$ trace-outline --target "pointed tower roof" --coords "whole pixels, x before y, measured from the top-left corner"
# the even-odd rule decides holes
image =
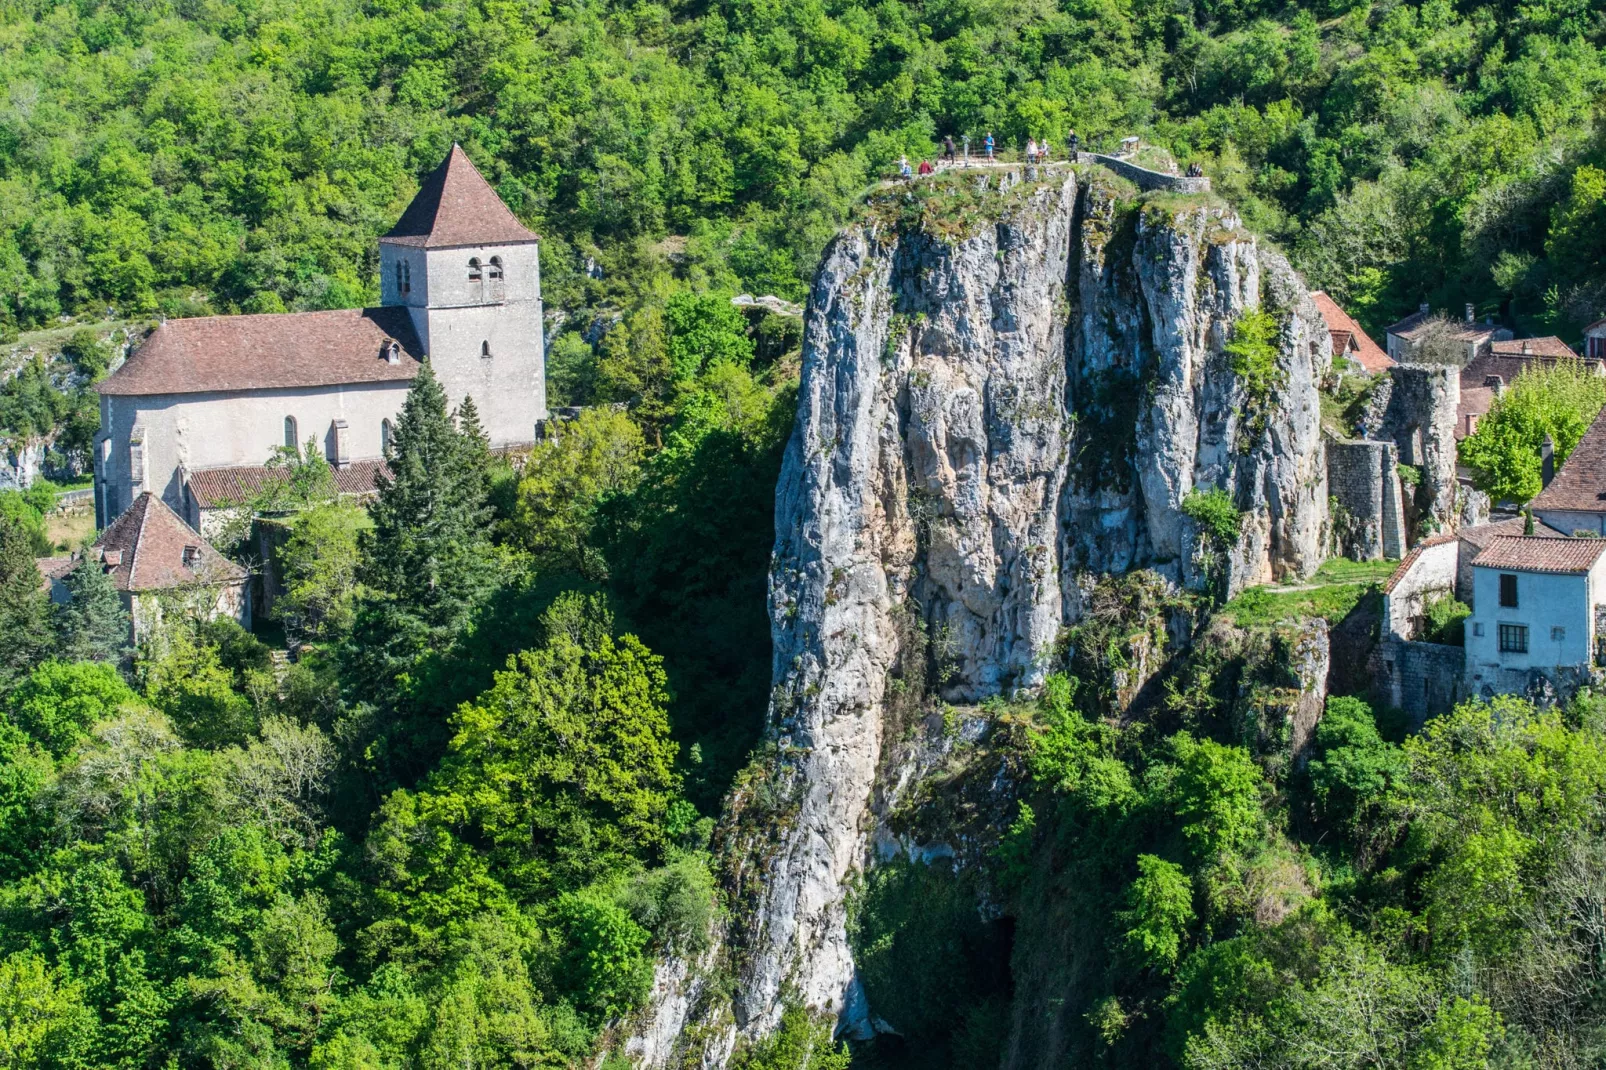
[[[454,144],[446,160],[422,182],[421,188],[396,225],[379,240],[384,242],[426,248],[437,248],[512,244],[539,241],[538,237],[520,222],[478,171],[459,145]]]
[[[219,584],[243,581],[249,574],[218,552],[156,495],[145,491],[93,543],[119,591],[158,590],[200,583]]]

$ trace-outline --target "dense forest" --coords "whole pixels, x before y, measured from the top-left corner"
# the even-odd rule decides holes
[[[802,296],[819,251],[866,184],[901,155],[930,156],[941,136],[994,132],[1007,147],[1036,135],[1060,147],[1071,130],[1092,143],[1142,133],[1203,166],[1256,229],[1288,247],[1314,287],[1327,288],[1371,329],[1424,300],[1459,309],[1461,302],[1569,337],[1606,309],[1606,153],[1599,126],[1606,16],[1589,0],[1271,3],[1260,0],[1116,3],[959,0],[805,3],[310,2],[49,3],[6,5],[0,141],[0,295],[9,324],[27,330],[62,315],[130,317],[353,306],[377,297],[373,238],[392,224],[423,174],[460,140],[512,207],[541,233],[548,304],[586,329],[588,342],[677,286]],[[582,361],[572,340],[557,353]]]
[[[518,470],[488,455],[471,406],[454,413],[425,373],[397,427],[390,480],[367,512],[340,500],[316,449],[275,458],[285,477],[256,507],[279,517],[285,593],[261,637],[175,611],[137,651],[105,574],[76,568],[70,608],[51,608],[34,571],[44,502],[0,508],[0,1064],[38,1068],[622,1066],[620,1020],[645,1000],[655,957],[700,951],[730,906],[718,888],[721,799],[752,776],[771,679],[766,595],[775,483],[794,408],[799,322],[732,308],[738,290],[802,300],[821,248],[898,156],[929,157],[944,134],[1103,142],[1137,132],[1202,166],[1247,221],[1373,330],[1425,300],[1573,338],[1606,310],[1606,10],[1588,1],[1270,4],[1253,0],[587,3],[538,0],[203,0],[53,3],[9,3],[0,16],[0,319],[7,334],[77,322],[354,306],[378,299],[375,242],[455,140],[541,235],[553,400],[593,405]],[[1005,728],[981,753],[1017,772],[1022,795],[974,872],[891,865],[870,876],[855,903],[854,937],[868,994],[901,1035],[848,1052],[800,1008],[733,1065],[749,1070],[991,1066],[1035,994],[1073,994],[1073,1066],[1580,1068],[1602,1059],[1606,762],[1598,700],[1559,710],[1468,705],[1410,740],[1388,712],[1336,697],[1297,769],[1275,727],[1245,719],[1241,690],[1286,691],[1275,645],[1253,670],[1196,660],[1180,668],[1152,722],[1118,722],[1095,664],[1067,664],[1041,698],[988,710]],[[113,358],[103,330],[82,327],[0,389],[0,432],[83,453],[95,430],[91,383]],[[1135,602],[1117,585],[1106,630],[1127,626]],[[252,565],[253,543],[237,530],[226,549]]]

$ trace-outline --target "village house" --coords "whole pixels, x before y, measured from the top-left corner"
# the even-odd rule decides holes
[[[1606,539],[1518,535],[1494,537],[1472,562],[1474,598],[1472,614],[1465,623],[1465,663],[1468,686],[1473,694],[1528,693],[1543,689],[1564,697],[1589,680],[1599,654],[1598,643],[1606,628]]]
[[[1562,533],[1606,536],[1606,410],[1602,410],[1559,469],[1552,475],[1547,464],[1543,474],[1543,489],[1528,505],[1537,519]]]
[[[1473,306],[1468,304],[1462,319],[1450,324],[1453,340],[1464,348],[1464,356],[1460,363],[1463,367],[1488,352],[1493,342],[1512,339],[1512,332],[1489,321],[1477,323]],[[1428,304],[1423,303],[1417,312],[1388,327],[1386,333],[1387,355],[1399,363],[1411,362],[1418,347],[1433,328],[1435,318]]]
[[[1555,366],[1560,360],[1581,360],[1590,374],[1606,376],[1606,359],[1581,357],[1557,337],[1547,337],[1499,340],[1491,343],[1487,353],[1470,362],[1461,372],[1456,435],[1458,440],[1473,433],[1482,417],[1490,411],[1494,401],[1524,371],[1531,367]]]
[[[1587,358],[1606,360],[1606,318],[1590,324],[1584,331],[1584,354]]]
[[[1327,326],[1332,344],[1332,354],[1335,360],[1346,360],[1364,375],[1374,375],[1384,371],[1396,362],[1373,341],[1365,332],[1329,295],[1322,291],[1314,291],[1311,295]]]
[[[95,442],[96,524],[105,526],[148,491],[200,529],[231,494],[248,492],[268,477],[265,465],[278,447],[300,448],[311,438],[335,468],[343,491],[360,494],[370,490],[410,384],[426,359],[455,407],[472,396],[493,449],[517,448],[532,443],[546,412],[538,238],[517,219],[456,145],[389,232],[379,239],[382,305],[377,308],[169,320],[160,325],[122,366],[99,384],[102,428]]]
[[[97,539],[88,552],[110,575],[131,620],[131,640],[137,643],[150,634],[168,612],[176,611],[205,620],[229,618],[249,628],[253,617],[248,572],[216,550],[154,493],[143,492]],[[54,601],[65,601],[68,597],[61,581],[76,559],[53,558],[40,561],[42,576],[50,583]]]

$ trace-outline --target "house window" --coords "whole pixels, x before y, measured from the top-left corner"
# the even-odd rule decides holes
[[[1485,634],[1484,629],[1484,624],[1481,622],[1474,622],[1473,627],[1473,635],[1477,637],[1481,637]]]
[[[1517,576],[1503,573],[1499,578],[1499,606],[1509,608],[1514,608],[1518,607],[1517,584]]]
[[[410,293],[410,263],[405,260],[398,260],[394,267],[395,280],[398,293],[404,295]]]
[[[478,258],[471,258],[468,263],[468,279],[471,281],[480,281],[482,278],[482,268],[481,263]]]
[[[1559,626],[1553,626],[1551,629],[1551,640],[1557,642],[1564,641],[1566,636],[1566,628]]]
[[[284,446],[289,449],[296,449],[298,445],[297,422],[293,416],[285,416],[284,421]]]
[[[488,266],[488,277],[492,280],[499,280],[503,278],[503,269],[501,260],[498,256],[494,256],[489,259]]]
[[[381,442],[382,454],[388,457],[391,450],[393,428],[390,420],[384,418],[381,425]]]
[[[1506,624],[1500,624],[1498,632],[1498,648],[1501,653],[1526,653],[1528,649],[1528,628],[1522,625]]]

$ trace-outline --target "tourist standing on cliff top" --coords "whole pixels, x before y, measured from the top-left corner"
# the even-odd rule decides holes
[[[943,146],[943,159],[950,164],[954,163],[956,159],[956,153],[954,141],[952,135],[948,135],[944,137]]]
[[[1036,140],[1033,138],[1029,138],[1026,147],[1026,160],[1029,165],[1035,165],[1037,161],[1038,147]]]
[[[994,154],[995,144],[993,135],[990,131],[986,136],[984,141],[984,145],[987,158],[990,163],[994,158]]]

